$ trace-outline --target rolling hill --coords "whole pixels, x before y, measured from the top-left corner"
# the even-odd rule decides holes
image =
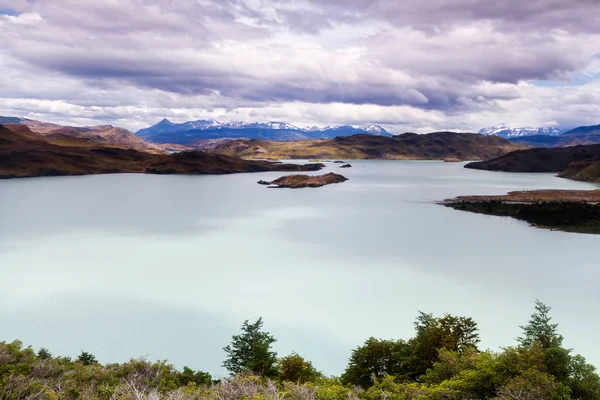
[[[410,133],[389,137],[361,134],[326,140],[288,141],[236,140],[219,145],[209,151],[216,153],[245,158],[282,159],[385,159],[408,160],[439,160],[451,158],[461,160],[477,160],[493,158],[524,147],[510,143],[505,139],[497,137],[489,137],[468,133],[438,132],[424,135]]]

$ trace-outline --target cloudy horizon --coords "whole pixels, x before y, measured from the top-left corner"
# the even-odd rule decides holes
[[[248,121],[284,121],[300,126],[379,124],[394,133],[448,130],[474,131],[503,122],[513,127],[570,127],[600,124],[600,4],[594,0],[532,0],[527,2],[470,0],[443,2],[416,0],[331,0],[325,3],[315,0],[288,1],[278,0],[107,0],[88,2],[73,0],[0,0],[0,68],[0,114],[74,125],[112,124],[136,131],[166,118],[174,122],[201,119]]]

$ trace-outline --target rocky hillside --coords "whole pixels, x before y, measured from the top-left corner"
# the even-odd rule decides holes
[[[101,144],[125,148],[130,148],[144,151],[157,152],[164,152],[171,147],[168,145],[159,145],[145,141],[132,132],[122,128],[114,127],[110,125],[105,125],[86,127],[82,127],[64,126],[51,123],[15,117],[0,117],[0,124],[13,126],[17,125],[24,126],[30,129],[30,131],[46,139],[52,140],[53,137],[57,137],[62,138],[66,136],[77,138],[88,139]],[[183,149],[179,146],[178,150]]]
[[[222,155],[199,152],[184,152],[172,155],[124,148],[116,146],[104,145],[92,139],[75,137],[59,133],[42,137],[23,125],[0,126],[0,178],[7,178],[116,173],[190,174],[222,174],[242,172],[279,171],[315,171],[323,168],[322,164],[297,165],[243,160]]]
[[[461,160],[478,160],[494,158],[512,151],[525,148],[498,137],[490,137],[468,133],[439,132],[423,135],[409,133],[392,137],[375,136],[362,134],[326,140],[283,142],[252,140],[236,140],[215,147],[212,152],[233,156],[247,158],[282,159],[386,159],[409,160],[438,160],[454,158]]]
[[[140,138],[132,132],[122,128],[114,127],[110,125],[101,125],[103,126],[83,127],[74,127],[66,126],[55,129],[45,134],[46,137],[51,137],[57,135],[62,135],[89,139],[110,145],[141,150],[145,150],[164,151],[161,147],[155,144],[147,142]]]

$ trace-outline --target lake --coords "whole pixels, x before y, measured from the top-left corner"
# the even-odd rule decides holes
[[[600,367],[600,351],[595,333],[600,330],[600,321],[591,311],[600,306],[598,252],[600,237],[538,229],[513,219],[466,213],[437,205],[433,202],[464,194],[502,194],[516,189],[592,189],[595,185],[561,179],[549,174],[514,174],[463,169],[463,163],[384,161],[353,161],[353,168],[340,170],[337,164],[329,164],[325,171],[342,172],[350,181],[317,189],[271,189],[255,184],[260,179],[271,180],[285,173],[263,173],[220,176],[158,176],[133,174],[0,180],[0,341],[18,339],[35,348],[46,347],[55,355],[75,356],[82,350],[93,353],[101,362],[123,362],[132,357],[167,359],[179,367],[186,365],[223,377],[226,373],[220,366],[225,356],[223,350],[245,319],[264,318],[265,328],[277,337],[276,350],[282,356],[294,351],[312,361],[314,366],[328,374],[341,374],[353,349],[369,337],[409,339],[414,333],[412,324],[419,310],[440,315],[447,313],[472,317],[479,323],[483,349],[512,345],[532,312],[536,297],[553,307],[552,314],[568,346]]]

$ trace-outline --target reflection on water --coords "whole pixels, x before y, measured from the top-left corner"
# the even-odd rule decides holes
[[[351,349],[369,337],[410,337],[417,310],[473,316],[479,323],[484,348],[511,344],[532,311],[535,297],[552,305],[567,345],[587,356],[590,361],[600,366],[600,352],[589,332],[600,330],[600,322],[588,318],[585,310],[600,304],[596,283],[600,277],[595,260],[600,237],[540,230],[516,220],[459,212],[433,204],[437,200],[464,194],[499,194],[510,190],[544,188],[590,188],[594,185],[559,179],[549,174],[507,174],[462,169],[462,165],[434,162],[364,161],[352,163],[355,168],[343,170],[350,181],[318,189],[272,190],[256,184],[259,179],[272,180],[281,173],[246,174],[226,176],[168,176],[116,175],[0,181],[0,340],[20,339],[36,348],[46,346],[56,354],[76,355],[82,348],[93,353],[102,361],[125,361],[131,356],[146,355],[222,375],[223,348],[244,319],[263,316],[266,328],[275,334],[280,355],[295,350],[327,373],[338,374],[344,369]]]

